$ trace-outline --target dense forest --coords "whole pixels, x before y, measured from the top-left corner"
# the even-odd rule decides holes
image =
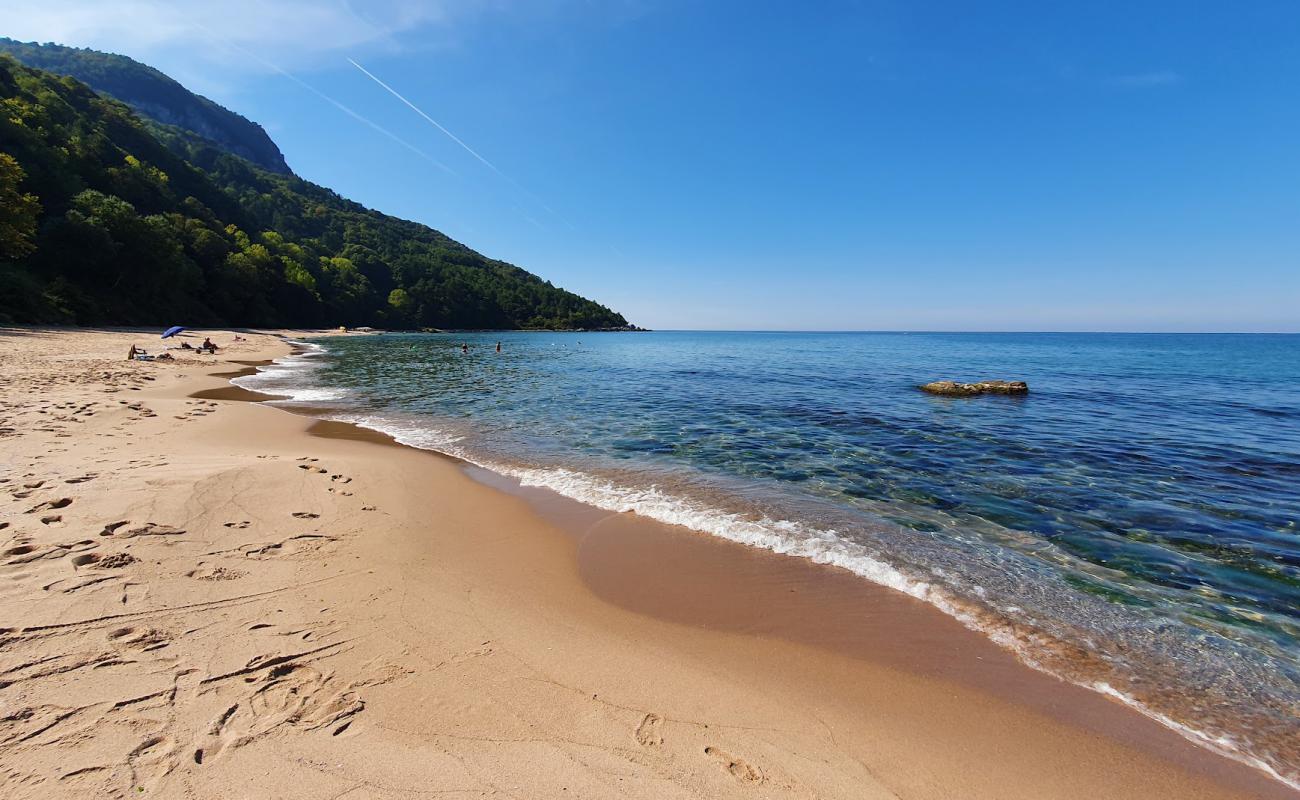
[[[98,94],[79,81],[22,65],[0,54],[0,321],[105,324],[292,326],[372,325],[394,328],[620,328],[628,325],[621,315],[503,262],[489,259],[430,228],[372,211],[297,177],[266,171],[191,131],[140,118],[125,104]]]
[[[290,170],[277,146],[261,126],[188,89],[160,71],[125,56],[88,49],[49,44],[26,43],[0,37],[0,53],[7,53],[24,65],[77,79],[98,92],[124,102],[143,117],[192,131],[230,152],[273,172],[289,174]]]

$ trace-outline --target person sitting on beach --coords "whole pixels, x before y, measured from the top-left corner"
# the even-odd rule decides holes
[[[138,353],[144,352],[137,349],[133,343],[130,347],[128,354],[128,360],[135,360]]]
[[[194,348],[187,342],[182,342],[181,349],[188,350],[193,350]]]
[[[215,353],[218,347],[207,337],[205,337],[204,343],[200,346],[200,350],[206,350]]]

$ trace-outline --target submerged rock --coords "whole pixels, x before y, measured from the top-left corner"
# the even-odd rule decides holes
[[[921,390],[932,394],[955,397],[964,397],[985,394],[996,394],[1019,395],[1028,394],[1028,385],[1022,381],[1009,381],[995,380],[966,383],[945,380],[928,383],[920,386]]]

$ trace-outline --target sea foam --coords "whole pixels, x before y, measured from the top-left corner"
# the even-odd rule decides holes
[[[349,396],[348,391],[340,387],[329,387],[321,385],[317,374],[323,365],[319,360],[327,351],[323,346],[313,343],[293,341],[294,345],[301,348],[302,352],[275,360],[270,364],[262,367],[254,374],[233,379],[231,383],[245,389],[284,398],[284,402],[297,403],[317,403],[342,400]]]

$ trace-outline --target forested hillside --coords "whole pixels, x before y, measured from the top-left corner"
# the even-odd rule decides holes
[[[503,262],[489,259],[430,228],[369,210],[299,178],[267,172],[184,130],[141,120],[126,105],[97,94],[80,81],[26,67],[0,54],[0,321],[96,324],[161,324],[277,326],[358,326],[465,328],[615,328],[627,325],[623,316]]]
[[[289,174],[290,170],[277,146],[261,126],[189,90],[162,72],[125,56],[88,49],[49,44],[26,43],[0,37],[0,53],[7,53],[25,65],[78,79],[98,92],[109,95],[129,105],[139,114],[161,123],[180,127],[207,138],[219,147],[273,172]]]

